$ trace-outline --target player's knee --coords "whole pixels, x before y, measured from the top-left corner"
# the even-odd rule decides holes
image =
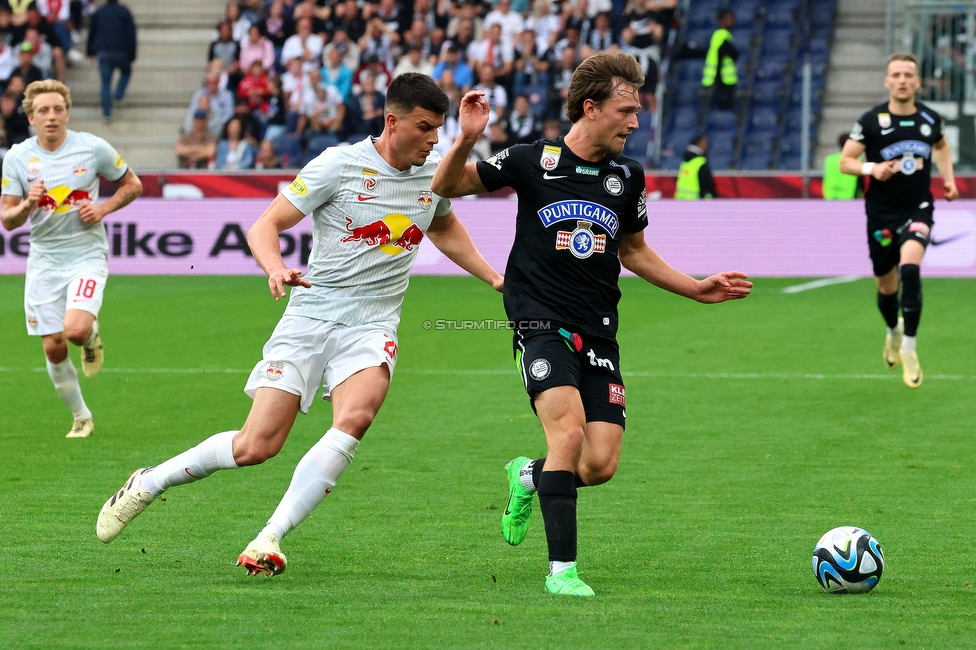
[[[248,430],[246,423],[234,440],[233,450],[235,463],[240,467],[258,465],[276,456],[280,451],[287,436],[287,432],[256,432]]]
[[[374,410],[364,407],[349,410],[337,416],[333,424],[333,427],[354,437],[359,438],[371,425],[376,413]]]
[[[580,478],[585,485],[590,486],[600,485],[609,482],[615,474],[617,463],[614,459],[603,463],[591,463],[580,467],[579,472]]]
[[[66,359],[68,355],[68,349],[63,335],[55,335],[53,336],[47,336],[43,338],[42,343],[43,349],[46,357],[51,363],[56,364],[60,363]]]
[[[920,286],[921,281],[919,264],[902,264],[900,268],[900,273],[903,286],[907,289]]]
[[[70,326],[65,328],[65,338],[73,344],[79,346],[80,346],[87,342],[89,333],[79,327],[72,327]]]

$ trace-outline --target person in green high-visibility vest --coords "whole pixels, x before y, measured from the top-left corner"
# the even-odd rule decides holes
[[[714,87],[713,98],[716,105],[720,110],[733,110],[736,85],[738,81],[736,62],[740,53],[733,43],[733,38],[730,31],[735,23],[735,17],[732,11],[725,9],[718,12],[718,22],[719,28],[712,35],[705,60],[705,65],[702,78],[702,86],[706,88]]]
[[[692,200],[718,198],[713,177],[707,161],[706,154],[708,146],[707,138],[703,135],[696,135],[690,141],[684,156],[679,171],[674,198],[678,200]]]
[[[839,150],[834,154],[827,156],[824,160],[824,173],[822,187],[823,198],[827,200],[849,200],[861,197],[863,193],[863,177],[846,174],[840,171],[841,150],[849,139],[849,132],[839,134],[838,141]]]

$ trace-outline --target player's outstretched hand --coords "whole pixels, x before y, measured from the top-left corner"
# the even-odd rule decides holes
[[[871,172],[872,177],[880,181],[887,181],[896,173],[900,170],[901,163],[901,159],[899,158],[875,164]]]
[[[947,180],[943,180],[943,184],[945,195],[946,200],[950,201],[954,200],[959,197],[959,192],[956,185],[954,181]]]
[[[750,294],[753,283],[746,280],[747,274],[737,271],[714,274],[699,282],[699,295],[695,298],[701,303],[714,303],[745,298]]]
[[[26,200],[30,210],[34,210],[40,200],[46,192],[46,188],[43,180],[42,180],[30,186]]]
[[[290,269],[280,269],[270,274],[269,279],[269,286],[272,294],[276,301],[287,295],[285,286],[301,286],[307,288],[311,288],[311,283],[307,280],[301,277],[302,274],[300,270],[296,268]]]
[[[459,109],[459,123],[462,134],[471,137],[481,136],[487,126],[490,113],[490,107],[483,90],[467,92],[462,99]]]
[[[105,216],[99,205],[88,202],[79,205],[79,216],[83,223],[90,226],[99,223]]]

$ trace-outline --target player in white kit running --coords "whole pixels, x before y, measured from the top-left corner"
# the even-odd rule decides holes
[[[103,218],[137,198],[142,193],[142,182],[106,140],[88,133],[67,130],[71,104],[70,90],[55,79],[30,83],[26,88],[23,108],[38,135],[12,147],[3,160],[2,195],[2,226],[10,231],[31,220],[30,244],[25,285],[25,310],[29,336],[41,336],[48,372],[61,400],[71,409],[75,421],[66,438],[87,438],[94,429],[92,415],[81,394],[77,372],[68,355],[67,341],[82,347],[82,368],[86,377],[95,377],[105,359],[97,321],[108,273],[107,266],[108,245]],[[99,176],[119,184],[118,191],[104,203],[98,204]]]
[[[429,186],[440,156],[432,151],[450,105],[444,92],[427,76],[408,72],[394,80],[388,88],[384,131],[378,139],[368,138],[351,146],[330,148],[303,168],[292,184],[282,191],[252,227],[247,238],[255,258],[268,275],[270,290],[276,300],[285,296],[286,286],[294,287],[287,307],[246,384],[245,391],[254,401],[243,428],[216,434],[195,447],[155,467],[136,470],[102,508],[96,524],[97,538],[108,544],[164,490],[209,476],[215,471],[259,464],[278,454],[299,412],[307,412],[320,385],[333,406],[333,425],[297,465],[290,486],[265,527],[238,558],[249,574],[279,575],[287,566],[279,541],[309,515],[336,484],[386,397],[397,358],[397,329],[402,301],[423,234],[461,268],[501,291],[504,279],[484,260],[447,200],[432,194]],[[279,233],[298,224],[310,212],[313,219],[313,244],[307,275],[286,267],[280,254]]]

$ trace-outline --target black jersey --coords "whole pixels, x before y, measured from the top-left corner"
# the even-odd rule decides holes
[[[899,217],[904,212],[931,206],[933,201],[930,187],[932,166],[932,146],[943,138],[943,117],[924,104],[916,102],[916,113],[905,116],[891,114],[887,102],[871,109],[856,122],[850,134],[850,138],[865,145],[866,161],[875,163],[901,158],[901,170],[885,182],[872,178],[865,193],[866,209],[869,218],[885,220]]]
[[[647,226],[645,177],[640,163],[621,155],[609,155],[597,163],[586,161],[576,156],[565,144],[563,138],[510,147],[477,164],[480,180],[490,192],[510,185],[519,197],[515,239],[506,268],[504,298],[507,315],[511,321],[549,320],[595,336],[613,337],[618,329],[617,306],[620,296],[618,285],[620,266],[617,254],[621,235],[642,231]]]

